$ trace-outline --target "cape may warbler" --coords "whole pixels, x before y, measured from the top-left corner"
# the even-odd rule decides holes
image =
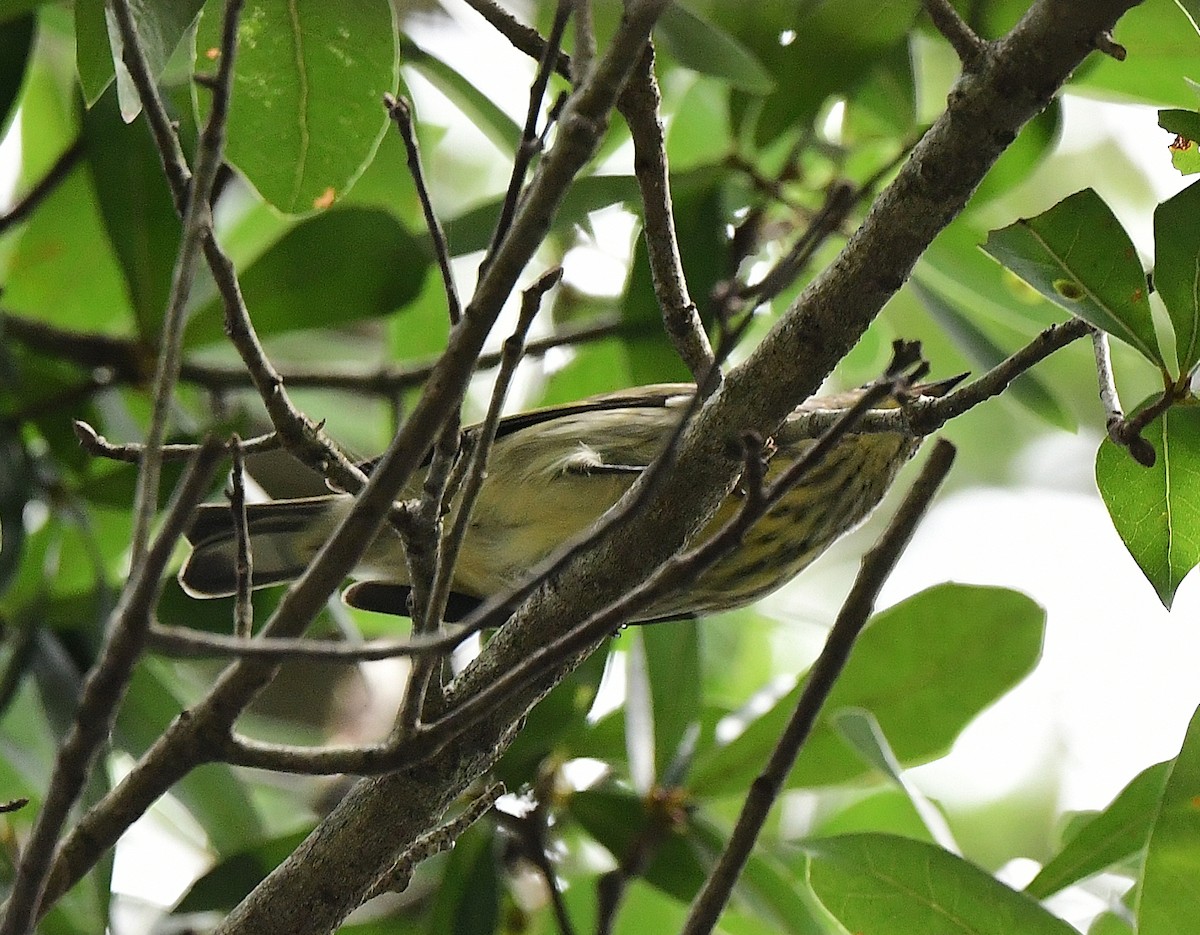
[[[446,616],[456,620],[481,599],[510,588],[553,549],[588,529],[628,488],[665,445],[695,389],[691,384],[662,384],[596,396],[580,402],[507,417],[500,422],[483,483],[453,575],[453,597]],[[753,526],[739,546],[719,560],[688,587],[656,602],[640,616],[644,620],[730,609],[752,602],[789,581],[843,534],[861,522],[883,497],[900,467],[917,451],[921,438],[894,432],[848,434]],[[298,577],[348,509],[352,499],[344,493],[247,505],[254,588],[281,583]],[[227,596],[234,592],[236,543],[230,510],[224,504],[201,505],[187,536],[194,549],[179,575],[185,591],[197,597]],[[354,607],[404,615],[409,582],[402,544],[395,531],[386,526],[361,558],[344,599]],[[802,404],[775,434],[765,480],[768,484],[812,444],[814,435],[797,416],[807,411],[845,408],[854,402],[859,390],[833,396],[815,397]],[[704,542],[733,515],[741,498],[735,490],[695,541]],[[941,395],[952,382],[917,387],[912,394]],[[417,496],[423,477],[417,475],[402,496]]]

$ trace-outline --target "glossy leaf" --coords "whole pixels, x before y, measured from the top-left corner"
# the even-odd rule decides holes
[[[1167,308],[1176,337],[1176,354],[1181,371],[1188,372],[1200,361],[1200,183],[1195,183],[1158,206],[1154,214],[1155,255],[1154,286]]]
[[[1168,610],[1183,578],[1200,560],[1200,405],[1182,404],[1173,406],[1144,429],[1141,436],[1151,444],[1157,457],[1153,466],[1146,469],[1134,461],[1126,449],[1105,438],[1096,455],[1096,481],[1115,528],[1128,549]]]
[[[241,276],[242,292],[259,335],[304,328],[334,328],[356,320],[383,316],[399,309],[420,292],[430,260],[423,247],[388,211],[347,207],[313,216],[290,230]],[[223,338],[223,311],[216,300],[194,314],[186,339],[194,346]]]
[[[330,205],[350,186],[369,161],[387,127],[387,118],[381,104],[382,94],[395,91],[398,79],[398,57],[392,11],[388,0],[348,0],[335,4],[283,4],[254,0],[246,5],[239,24],[239,47],[228,126],[227,159],[240,169],[258,192],[281,212],[302,213]],[[198,74],[215,75],[220,31],[220,17],[208,9],[201,18],[196,41]],[[202,110],[208,107],[201,94]]]
[[[873,713],[902,765],[912,765],[943,753],[966,724],[1026,675],[1040,656],[1045,612],[1027,596],[1007,589],[948,584],[933,587],[875,615],[855,646],[844,672],[830,695],[788,781],[789,786],[814,786],[846,781],[862,775],[867,767],[843,742],[831,719],[840,708],[863,708]],[[728,795],[745,787],[762,767],[796,705],[803,682],[731,742],[699,758],[689,784],[697,795]]]
[[[1066,843],[1026,887],[1025,891],[1036,898],[1043,899],[1074,883],[1103,870],[1144,847],[1159,808],[1159,804],[1171,765],[1168,761],[1145,769],[1128,784],[1104,810],[1091,817]]]
[[[861,834],[810,841],[804,845],[811,858],[809,881],[821,902],[848,931],[874,935],[1022,935],[1077,935],[1076,930],[1028,897],[1009,888],[976,866],[940,848],[905,838],[880,834]]]
[[[1145,275],[1131,240],[1110,209],[1092,189],[1086,189],[1068,197],[1044,213],[990,233],[983,249],[1040,292],[1063,308],[1130,344],[1152,362],[1163,365],[1152,321]]]
[[[1136,905],[1138,935],[1177,935],[1194,927],[1198,894],[1197,883],[1200,876],[1200,708],[1189,725],[1181,750],[1170,768],[1157,817],[1150,833]]]

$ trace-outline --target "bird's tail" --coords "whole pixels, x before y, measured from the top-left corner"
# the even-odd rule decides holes
[[[334,496],[315,497],[250,504],[246,508],[250,550],[253,564],[252,584],[256,588],[291,581],[301,575],[338,519]],[[231,510],[223,504],[204,504],[199,507],[185,535],[193,550],[179,573],[179,580],[184,590],[193,597],[207,598],[228,596],[235,592],[237,581],[236,563],[237,541]]]

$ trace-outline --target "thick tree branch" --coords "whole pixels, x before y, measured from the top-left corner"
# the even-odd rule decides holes
[[[1025,122],[1036,113],[1134,0],[1041,0],[1008,36],[992,45],[977,71],[962,78],[951,93],[948,110],[929,131],[833,265],[813,282],[745,364],[735,369],[689,430],[675,470],[623,534],[597,546],[561,575],[554,588],[539,592],[451,688],[451,704],[468,699],[561,632],[564,623],[581,617],[581,608],[603,606],[643,578],[678,549],[722,499],[741,463],[730,452],[730,441],[749,428],[769,435],[798,402],[810,395],[901,284],[928,243],[961,210],[972,190]],[[330,910],[314,905],[315,882],[360,893],[381,870],[368,855],[387,844],[414,839],[452,796],[495,759],[522,715],[561,676],[564,667],[495,707],[468,731],[421,765],[359,783],[324,823],[224,924],[223,935],[254,931],[281,924],[296,935],[329,930]],[[490,272],[501,269],[501,253]]]

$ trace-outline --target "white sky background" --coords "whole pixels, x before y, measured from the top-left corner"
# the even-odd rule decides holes
[[[1101,808],[1138,770],[1176,753],[1200,694],[1200,587],[1194,575],[1180,587],[1172,614],[1165,611],[1117,536],[1089,477],[1098,438],[1057,433],[1027,451],[1022,483],[1002,489],[975,488],[938,501],[884,591],[882,605],[891,604],[930,585],[947,580],[1005,585],[1029,594],[1049,611],[1045,655],[1036,673],[969,728],[948,758],[912,772],[920,787],[955,811],[981,805],[1022,787],[1040,787],[1058,809]],[[1121,148],[1145,173],[1159,201],[1186,185],[1170,167],[1155,110],[1071,99],[1066,104],[1066,146],[1084,148],[1100,137]],[[526,91],[520,82],[497,77],[508,58],[496,55],[492,34],[469,12],[458,17],[463,29],[453,62],[491,93],[513,93],[496,101],[518,120],[523,118]],[[200,866],[201,853],[185,848],[170,859],[132,869],[118,860],[117,883],[122,891],[168,901]],[[776,608],[828,602],[828,588],[842,571],[816,567],[773,603]],[[1098,186],[1146,255],[1150,252],[1150,205],[1129,205],[1126,193]],[[0,206],[11,201],[19,144],[13,132],[0,145]],[[418,109],[434,101],[437,93],[408,73]],[[525,68],[522,58],[513,55],[514,68]],[[612,266],[602,274],[612,284]],[[166,870],[166,878],[148,872]]]

